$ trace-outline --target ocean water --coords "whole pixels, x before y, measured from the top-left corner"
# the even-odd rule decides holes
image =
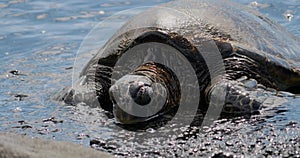
[[[219,120],[203,132],[191,135],[196,136],[187,140],[176,138],[181,137],[172,135],[157,137],[147,137],[156,129],[149,129],[145,131],[129,131],[117,126],[112,118],[108,118],[103,110],[82,106],[74,107],[61,105],[50,98],[64,87],[72,84],[73,71],[79,73],[84,64],[94,53],[87,54],[74,66],[75,61],[78,50],[82,50],[81,43],[92,29],[100,22],[120,12],[138,7],[147,7],[167,2],[170,0],[149,0],[145,1],[131,0],[113,0],[93,1],[75,0],[71,1],[21,0],[0,0],[0,7],[0,120],[0,132],[12,132],[29,135],[46,139],[53,139],[74,142],[93,147],[99,150],[110,152],[119,156],[148,156],[153,157],[168,156],[237,156],[241,155],[252,156],[262,155],[285,156],[299,156],[300,146],[300,98],[291,98],[277,109],[275,115],[261,117],[257,116],[247,119]],[[235,0],[236,2],[248,5],[264,14],[281,25],[300,38],[300,0],[277,1],[271,0],[258,1],[244,0]],[[101,35],[104,41],[112,35],[109,30]],[[142,142],[135,139],[137,137],[143,137]],[[119,22],[111,25],[119,28]],[[118,16],[122,22],[123,16]],[[168,129],[162,131],[167,133]]]

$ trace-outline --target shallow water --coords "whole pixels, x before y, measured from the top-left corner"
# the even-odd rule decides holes
[[[64,140],[80,143],[89,146],[92,139],[97,144],[92,147],[122,156],[184,156],[241,155],[251,156],[258,155],[277,155],[286,156],[299,155],[300,147],[300,107],[300,98],[290,99],[276,110],[261,116],[256,116],[249,119],[220,120],[200,133],[195,129],[183,135],[168,135],[169,129],[162,129],[160,136],[152,137],[150,133],[154,133],[154,129],[149,129],[145,132],[134,132],[123,129],[115,125],[113,119],[108,118],[103,110],[81,106],[75,107],[61,106],[50,98],[62,88],[72,84],[72,70],[79,71],[78,68],[73,67],[74,59],[83,39],[97,23],[120,11],[136,7],[149,6],[169,1],[167,0],[154,0],[144,1],[132,0],[126,1],[122,0],[114,1],[106,0],[101,2],[77,0],[68,2],[58,1],[49,2],[41,0],[36,1],[12,0],[0,2],[0,88],[0,131],[15,132],[49,139]],[[270,0],[253,2],[248,0],[234,0],[240,3],[250,5],[280,24],[300,38],[300,2],[296,0],[289,0],[280,2]],[[197,136],[186,140],[177,138],[189,136]],[[109,37],[111,34],[104,34],[103,38]]]

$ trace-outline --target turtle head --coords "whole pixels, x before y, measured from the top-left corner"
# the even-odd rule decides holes
[[[149,120],[158,116],[166,102],[167,98],[167,90],[165,86],[159,83],[152,82],[148,77],[139,75],[126,75],[121,78],[111,87],[109,91],[111,99],[113,103],[113,113],[117,122],[123,124],[133,124],[145,122]]]
[[[130,74],[125,75],[119,79],[110,87],[109,92],[110,97],[113,103],[113,113],[117,123],[124,124],[133,124],[144,123],[148,121],[158,117],[164,114],[169,111],[173,108],[174,102],[174,98],[171,98],[175,92],[173,87],[171,86],[175,85],[170,83],[168,79],[171,79],[169,74],[162,77],[160,72],[160,68],[153,68],[153,64],[151,64],[151,71],[145,71],[144,67],[149,67],[149,63],[148,65],[143,66],[143,71],[138,70]]]

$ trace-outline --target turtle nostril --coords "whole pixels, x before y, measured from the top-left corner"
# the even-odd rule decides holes
[[[137,104],[142,105],[146,105],[150,103],[151,101],[151,97],[153,93],[153,90],[151,86],[150,85],[139,82],[135,82],[130,85],[129,90],[130,95]]]

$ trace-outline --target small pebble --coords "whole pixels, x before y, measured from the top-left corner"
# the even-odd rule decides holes
[[[84,133],[79,133],[81,134],[78,134],[76,139],[79,140],[87,138],[89,138],[89,135],[88,135]]]
[[[25,125],[21,126],[15,126],[11,128],[19,128],[23,129],[34,128],[32,126],[28,125]]]
[[[12,70],[8,72],[12,74],[15,75],[19,75],[20,74],[18,70]]]
[[[28,76],[25,74],[20,73],[20,71],[16,70],[12,70],[10,71],[9,72],[9,73],[15,76]]]
[[[225,142],[226,146],[233,146],[233,143],[231,141],[227,141]]]
[[[22,125],[26,123],[24,120],[20,120],[20,121],[17,122]]]
[[[286,18],[289,20],[287,21],[291,21],[293,17],[293,15],[289,13],[286,15]]]
[[[296,127],[296,126],[298,123],[294,121],[289,121],[289,123],[284,126],[289,127]]]
[[[288,10],[284,13],[283,14],[283,15],[289,22],[292,21],[292,20],[294,17],[293,13],[294,15],[294,11],[290,10]]]
[[[50,132],[58,132],[59,130],[60,129],[55,129]]]
[[[97,13],[102,15],[105,14],[105,11],[102,10]]]
[[[247,76],[243,76],[240,78],[236,80],[240,82],[247,80]]]
[[[47,18],[47,14],[41,14],[37,16],[36,15],[36,19],[38,19],[38,20]]]
[[[263,8],[261,9],[266,8],[270,7],[270,4],[268,4],[258,3],[257,1],[253,1],[252,3],[251,1],[249,5],[252,7],[257,8]]]
[[[257,84],[257,88],[259,88],[265,90],[267,88],[265,86],[261,84]]]
[[[17,107],[12,111],[17,112],[22,112],[22,111],[21,107]]]
[[[250,5],[254,7],[255,7],[259,4],[258,3],[257,1],[252,1],[254,2],[250,2]]]
[[[43,119],[43,122],[52,122],[56,124],[59,123],[63,123],[63,120],[58,120],[57,118],[53,117],[47,119]]]
[[[249,80],[244,83],[246,88],[250,89],[251,90],[252,90],[257,87],[257,81],[255,79],[251,79]]]
[[[153,133],[156,131],[156,130],[152,128],[148,128],[146,131],[146,132]]]
[[[20,128],[25,129],[32,128],[32,126],[28,125],[24,125]]]
[[[90,146],[101,146],[99,147],[104,146],[106,145],[106,142],[102,140],[91,139],[93,140],[90,140]]]
[[[274,93],[278,92],[273,88],[267,88],[266,90],[270,92]]]
[[[22,101],[24,99],[22,98],[28,97],[28,95],[22,94],[16,94],[15,97],[19,100],[17,101]]]

